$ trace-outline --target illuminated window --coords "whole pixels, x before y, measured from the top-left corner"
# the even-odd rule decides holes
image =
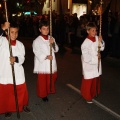
[[[83,15],[86,14],[87,10],[87,6],[88,5],[84,4],[73,3],[72,11],[73,15],[75,13],[77,13],[77,16],[78,18]]]

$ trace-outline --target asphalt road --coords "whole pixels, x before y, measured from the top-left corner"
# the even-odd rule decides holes
[[[56,90],[57,90],[56,94],[53,94],[48,96],[49,100],[49,102],[44,102],[39,98],[36,95],[36,85],[37,75],[33,73],[34,57],[32,50],[32,39],[22,39],[23,44],[24,43],[26,50],[26,59],[24,65],[26,80],[27,85],[29,94],[29,106],[31,110],[32,111],[28,114],[24,112],[20,113],[21,118],[19,119],[24,120],[120,120],[120,60],[108,57],[102,60],[103,74],[101,78],[101,93],[98,97],[93,100],[95,102],[92,104],[87,104],[85,100],[81,97],[79,87],[80,89],[82,75],[81,62],[80,58],[80,54],[71,54],[71,49],[66,48],[66,52],[63,56],[59,53],[56,54],[58,69],[58,78],[56,84]],[[10,119],[8,120],[17,120],[16,113],[13,113]],[[0,120],[6,120],[3,113],[3,115],[0,115]]]

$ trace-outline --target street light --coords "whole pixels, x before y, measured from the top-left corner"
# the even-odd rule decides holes
[[[17,2],[17,6],[18,8],[20,4]]]
[[[92,4],[92,0],[89,0],[90,6]]]

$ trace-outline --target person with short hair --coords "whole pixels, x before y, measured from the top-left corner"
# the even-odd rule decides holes
[[[86,39],[84,41],[81,46],[82,55],[81,56],[82,66],[83,76],[81,86],[81,94],[83,97],[87,102],[88,103],[92,103],[92,99],[97,95],[95,94],[99,94],[100,92],[100,75],[102,74],[101,67],[101,60],[99,66],[99,72],[98,69],[98,59],[100,59],[100,54],[98,52],[98,42],[100,42],[100,46],[101,46],[100,50],[103,51],[105,46],[105,44],[103,40],[102,41],[102,36],[97,37],[96,25],[93,23],[88,23],[86,27],[88,35]]]
[[[23,43],[17,40],[19,28],[16,23],[12,24],[8,23],[10,22],[6,22],[2,25],[2,29],[3,31],[9,28],[10,34],[10,43],[12,50],[12,55],[14,56],[10,56],[9,44],[8,37],[7,35],[6,37],[0,36],[0,114],[1,114],[5,113],[5,117],[10,117],[12,113],[12,112],[16,112],[16,104],[14,91],[13,78],[11,64],[13,64],[15,77],[16,86],[18,102],[19,110],[20,112],[24,110],[26,112],[30,112],[30,109],[26,106],[28,106],[28,93],[25,80],[24,70],[22,64],[24,63],[25,57],[25,49]],[[2,32],[1,33],[2,35]]]
[[[5,31],[6,30],[9,28],[10,24],[9,22],[5,22],[4,24],[1,24],[0,32],[0,36],[1,34],[2,36]]]
[[[37,87],[37,96],[41,98],[42,98],[43,101],[46,102],[48,101],[48,97],[46,97],[50,94],[54,94],[56,91],[55,87],[55,83],[57,78],[57,66],[56,62],[55,53],[58,52],[58,48],[59,49],[57,44],[56,43],[54,38],[47,34],[49,34],[49,25],[48,21],[41,21],[39,28],[40,34],[33,42],[33,51],[35,56],[34,59],[34,73],[36,73],[38,74]],[[50,84],[50,60],[52,60],[52,81]],[[50,55],[50,44],[52,44],[52,55]],[[50,85],[51,83],[51,87],[50,89]]]

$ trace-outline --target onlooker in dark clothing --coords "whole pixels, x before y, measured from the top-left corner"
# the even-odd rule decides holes
[[[120,32],[120,14],[117,19],[117,21],[114,28],[113,37],[113,41],[112,54],[113,57],[120,58],[120,36],[119,38]]]

